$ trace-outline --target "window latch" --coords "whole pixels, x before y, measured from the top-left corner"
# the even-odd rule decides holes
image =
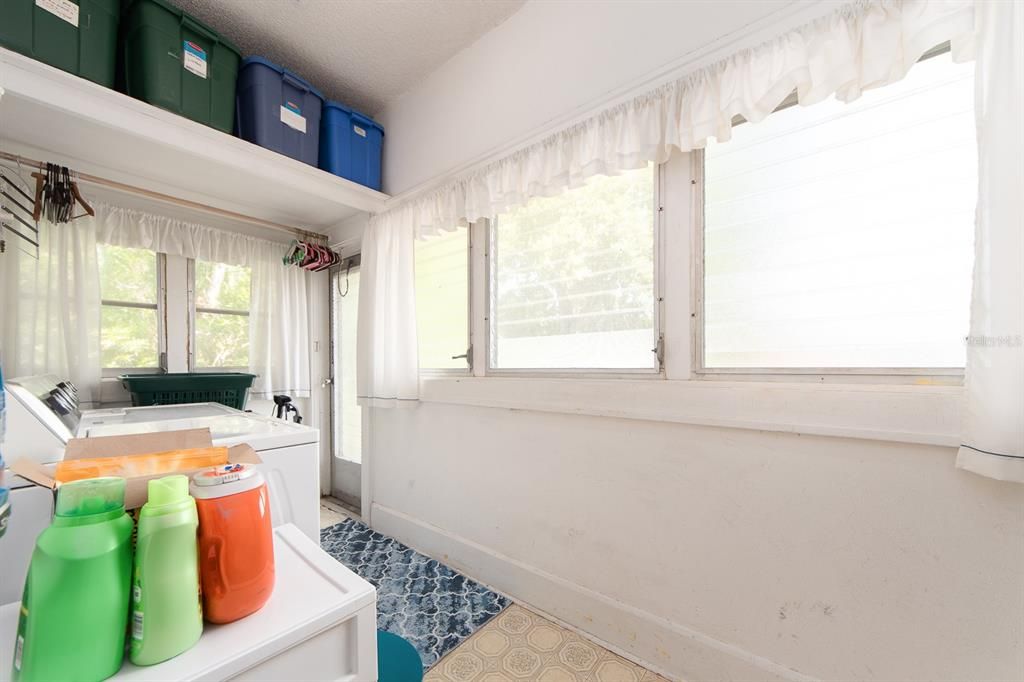
[[[665,350],[664,335],[660,334],[658,337],[655,348],[651,349],[653,353],[655,353],[659,370],[664,366]]]
[[[472,370],[473,366],[472,358],[473,352],[473,348],[471,344],[467,349],[465,353],[451,356],[451,359],[465,359],[469,369]]]

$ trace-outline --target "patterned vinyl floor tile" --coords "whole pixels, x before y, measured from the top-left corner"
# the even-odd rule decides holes
[[[633,663],[514,603],[440,660],[425,676],[424,682],[666,682],[664,678]]]

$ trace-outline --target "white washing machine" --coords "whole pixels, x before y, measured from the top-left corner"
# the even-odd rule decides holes
[[[228,446],[245,442],[255,449],[263,462],[262,469],[269,483],[273,526],[292,523],[319,546],[319,431],[308,426],[236,410],[217,403],[103,409],[79,411],[74,385],[50,374],[13,379],[6,382],[7,428],[3,451],[8,462],[24,457],[40,463],[60,462],[68,439],[148,433],[209,427],[215,445]],[[52,496],[50,492],[16,479],[12,487],[10,530],[0,541],[0,555],[3,559],[3,577],[0,581],[0,604],[18,599],[36,537],[49,524],[52,513]]]

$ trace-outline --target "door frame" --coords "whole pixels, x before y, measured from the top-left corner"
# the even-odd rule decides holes
[[[330,399],[329,397],[330,462],[327,478],[331,496],[335,494],[334,479],[334,471],[337,459],[336,454],[339,444],[335,442],[338,431],[338,422],[341,418],[337,395],[341,369],[336,366],[336,350],[340,340],[337,336],[336,299],[339,295],[335,283],[337,278],[342,277],[347,267],[359,268],[361,264],[361,255],[357,253],[343,259],[339,265],[330,268],[328,280],[328,307],[329,341],[328,346]],[[369,426],[369,410],[364,408],[361,412],[361,434],[360,489],[359,493],[361,517],[367,522],[369,518],[370,500],[367,494],[370,479],[368,462]]]

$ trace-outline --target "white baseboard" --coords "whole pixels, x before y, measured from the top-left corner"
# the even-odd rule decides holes
[[[812,678],[762,657],[553,575],[391,508],[374,503],[372,507],[372,524],[374,529],[391,536],[416,549],[565,624],[601,645],[662,675],[691,682],[730,680],[786,682],[811,682]]]

